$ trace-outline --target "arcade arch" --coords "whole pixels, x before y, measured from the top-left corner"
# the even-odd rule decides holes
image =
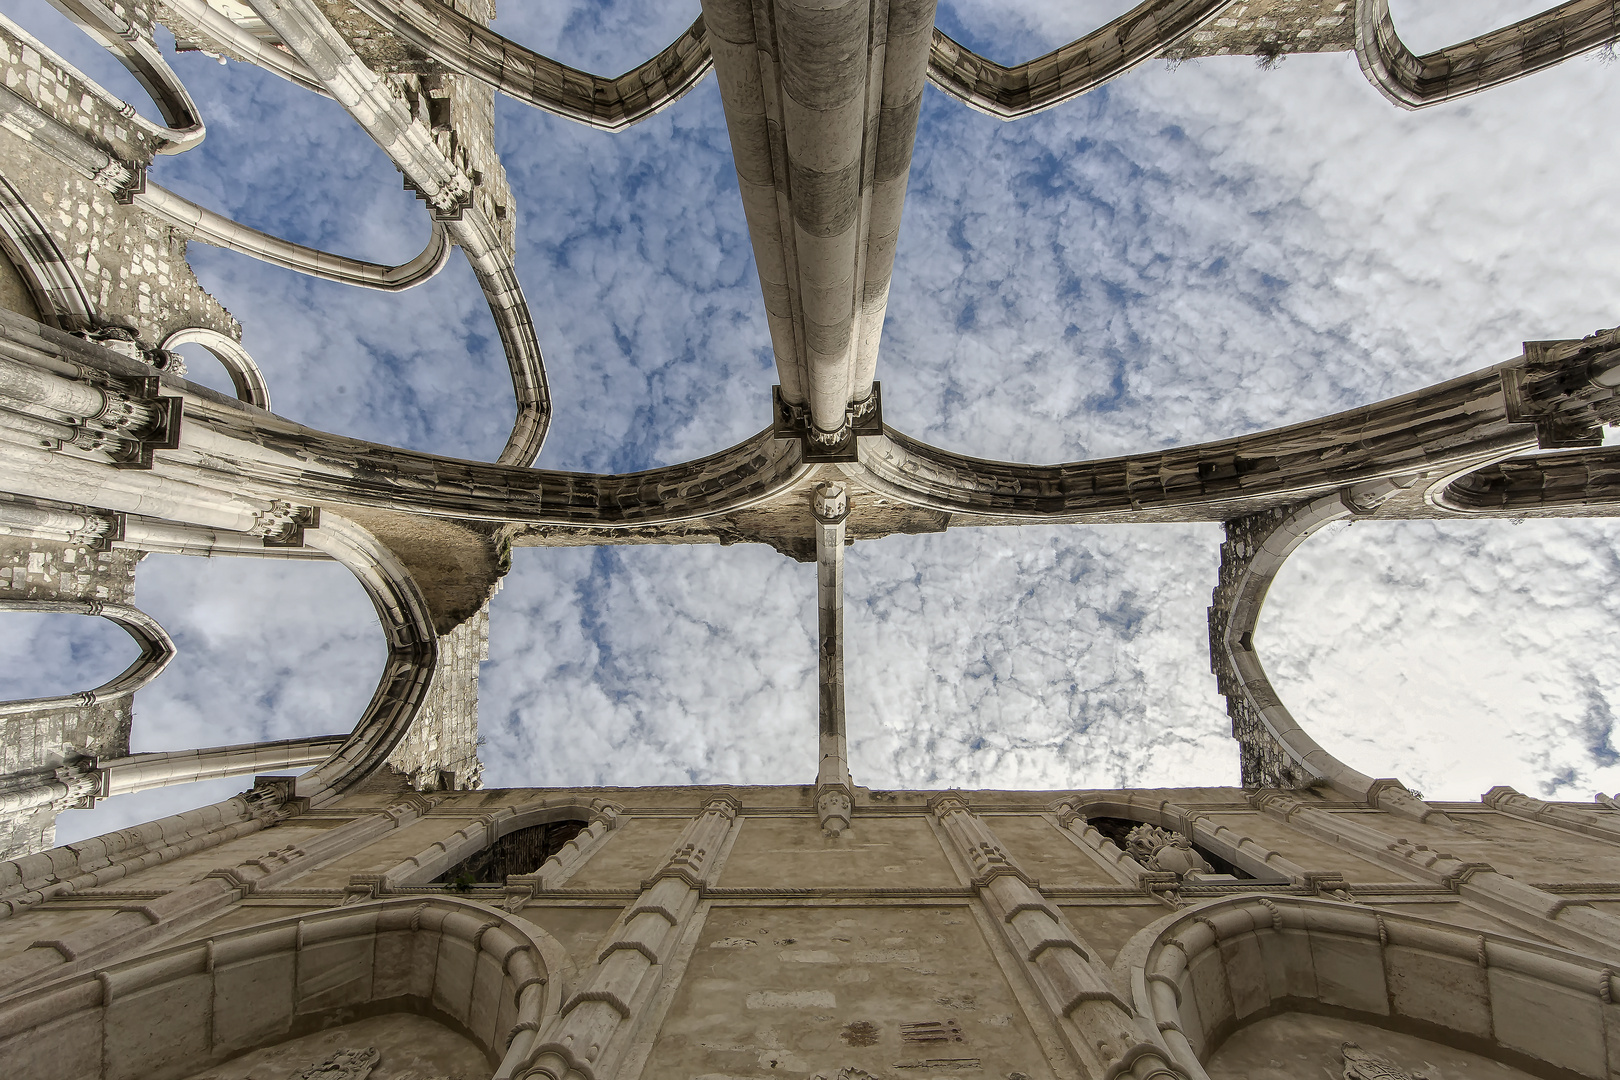
[[[1228,1076],[1219,1052],[1236,1029],[1276,1015],[1319,1014],[1415,1035],[1543,1077],[1600,1079],[1613,1075],[1620,1015],[1611,1005],[1614,973],[1597,960],[1541,943],[1338,902],[1280,895],[1252,895],[1211,901],[1163,918],[1138,933],[1122,950],[1113,967],[1118,985],[1131,987],[1132,1004],[1147,1030],[1157,1031],[1172,1059],[1194,1080]],[[1302,1074],[1321,1075],[1315,1063]]]

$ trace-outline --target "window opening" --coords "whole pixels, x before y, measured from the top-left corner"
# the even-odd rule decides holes
[[[590,824],[587,820],[571,819],[530,826],[505,835],[451,868],[434,880],[434,884],[504,883],[506,876],[533,873]]]
[[[1131,854],[1131,845],[1128,838],[1130,833],[1146,824],[1136,820],[1107,817],[1091,817],[1086,820],[1101,833],[1127,854]],[[1215,875],[1226,875],[1241,880],[1255,880],[1252,875],[1198,844],[1190,844],[1191,848],[1212,867]]]

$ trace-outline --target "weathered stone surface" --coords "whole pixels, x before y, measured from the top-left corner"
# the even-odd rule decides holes
[[[299,778],[264,778],[238,799],[63,848],[50,847],[50,814],[94,785],[83,756],[127,752],[128,702],[0,716],[0,858],[0,949],[0,1062],[29,1077],[406,1080],[497,1074],[514,1079],[794,1076],[844,1080],[980,1075],[1032,1080],[1342,1074],[1349,1080],[1417,1078],[1414,1060],[1471,1076],[1619,1076],[1620,813],[1611,801],[1559,806],[1496,788],[1479,804],[1428,805],[1394,780],[1365,777],[1313,742],[1266,682],[1251,640],[1263,591],[1292,547],[1329,519],[1620,514],[1620,480],[1600,428],[1620,419],[1620,331],[1528,344],[1522,357],[1397,399],[1240,439],[1053,466],[971,460],[884,428],[873,374],[922,82],[1008,120],[1059,104],[1151,59],[1356,49],[1367,78],[1395,104],[1416,109],[1528,74],[1620,35],[1616,5],[1587,0],[1423,58],[1402,50],[1382,0],[1149,0],[1088,37],[1009,69],[931,32],[932,4],[719,0],[669,49],[615,80],[579,73],[493,34],[488,0],[220,0],[175,20],[180,41],[252,59],[336,98],[428,203],[438,239],[464,249],[491,305],[513,373],[519,421],[498,464],[457,461],[317,432],[187,382],[154,345],[182,326],[238,331],[189,274],[179,233],[132,202],[154,152],[200,136],[143,121],[3,26],[0,34],[0,159],[11,260],[0,271],[0,598],[129,604],[142,543],[154,550],[337,558],[376,601],[390,649],[377,695],[338,749]],[[1228,532],[1209,616],[1212,664],[1241,746],[1244,788],[1127,792],[869,792],[849,777],[842,691],[842,555],[851,541],[976,524],[1222,520]],[[784,387],[761,434],[709,457],[627,476],[530,469],[550,414],[538,339],[515,275],[512,200],[495,144],[493,88],[607,131],[672,102],[707,70],[713,51]],[[819,566],[823,765],[815,786],[479,791],[477,688],[491,601],[517,545],[758,542]],[[60,0],[133,50],[187,3]],[[371,286],[410,285],[443,265],[433,245],[405,269],[369,267]]]

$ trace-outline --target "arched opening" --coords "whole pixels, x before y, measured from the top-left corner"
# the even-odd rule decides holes
[[[433,1075],[488,1077],[499,1063],[510,1073],[531,1049],[537,1030],[560,1006],[562,980],[555,975],[572,970],[562,946],[538,928],[482,905],[437,895],[348,907],[233,930],[147,954],[10,999],[0,1011],[0,1057],[13,1073],[46,1080],[107,1080],[134,1075],[159,1080],[201,1077],[294,1076],[348,1048],[360,1054],[355,1069],[338,1075],[392,1077],[398,1080]],[[471,1070],[422,1068],[435,1057],[462,1062]],[[426,1042],[425,1061],[409,1062],[412,1041]],[[325,1031],[355,1038],[340,1048],[320,1038]],[[404,1033],[403,1045],[384,1040]]]
[[[362,715],[374,691],[386,651],[374,608],[350,570],[328,561],[221,558],[152,554],[141,561],[137,581],[150,612],[171,632],[179,652],[164,677],[137,698],[131,749],[134,753],[318,736],[350,731]]]
[[[1186,847],[1207,863],[1208,871],[1201,870],[1192,861],[1164,849],[1176,846],[1180,842],[1161,835],[1167,831],[1147,823],[1132,819],[1102,816],[1088,816],[1086,820],[1117,847],[1151,869],[1155,867],[1145,863],[1164,863],[1164,869],[1173,868],[1168,864],[1174,859],[1178,873],[1181,865],[1189,865],[1199,879],[1230,878],[1237,880],[1254,880],[1252,875],[1203,845],[1186,838]],[[1171,837],[1182,837],[1180,833],[1172,833]]]
[[[0,652],[7,660],[0,668],[0,702],[71,695],[105,683],[127,668],[141,651],[127,632],[107,619],[60,613],[17,611],[0,611]]]
[[[1472,39],[1539,14],[1556,6],[1553,0],[1473,0],[1461,4],[1445,0],[1389,0],[1390,13],[1402,42],[1417,55],[1425,55]]]
[[[463,860],[433,879],[434,883],[462,887],[478,884],[501,884],[510,875],[532,874],[590,825],[589,821],[582,819],[566,819],[529,826],[501,836],[493,843]]]
[[[1130,991],[1137,1014],[1155,1029],[1183,1074],[1195,1080],[1275,1079],[1311,1076],[1464,1076],[1489,1080],[1604,1078],[1614,1074],[1613,972],[1594,959],[1540,942],[1357,905],[1277,895],[1223,898],[1162,919],[1139,932],[1122,950],[1114,968]],[[1350,1041],[1361,1061],[1346,1053]]]
[[[236,387],[223,363],[208,350],[199,344],[183,343],[172,348],[183,357],[186,367],[185,379],[232,397],[236,397]]]
[[[1320,745],[1351,767],[1371,776],[1397,776],[1433,799],[1473,800],[1493,785],[1505,784],[1542,797],[1587,799],[1594,790],[1620,790],[1620,739],[1613,710],[1620,704],[1619,648],[1611,631],[1620,615],[1620,535],[1608,521],[1585,520],[1363,522],[1326,526],[1290,556],[1273,583],[1254,638],[1272,684],[1286,707]]]

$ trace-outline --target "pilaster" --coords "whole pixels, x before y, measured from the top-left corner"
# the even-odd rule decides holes
[[[811,501],[816,524],[818,636],[819,734],[819,755],[816,788],[816,805],[821,828],[834,837],[850,827],[854,787],[848,767],[844,681],[844,580],[845,528],[849,508],[846,487],[839,483],[823,483],[816,488]]]
[[[1370,861],[1451,890],[1510,923],[1564,945],[1609,958],[1620,958],[1620,918],[1605,914],[1585,902],[1546,892],[1502,873],[1486,862],[1466,861],[1403,837],[1396,837],[1354,819],[1309,805],[1295,794],[1279,791],[1260,791],[1250,796],[1250,802],[1268,814],[1322,840],[1341,846]]]
[[[1185,1075],[1171,1064],[1161,1047],[1143,1039],[1126,1002],[1115,991],[1106,967],[996,838],[986,823],[970,810],[965,794],[949,791],[931,800],[929,809],[969,870],[971,881],[1008,947],[1023,964],[1024,970],[1068,1040],[1071,1052],[1094,1077],[1181,1078]]]
[[[673,851],[641,891],[598,952],[596,964],[585,973],[556,1016],[540,1033],[530,1057],[512,1075],[526,1079],[569,1080],[579,1077],[612,1077],[649,1011],[664,971],[685,931],[699,915],[703,888],[717,877],[740,804],[728,795],[712,798],[681,834]]]

